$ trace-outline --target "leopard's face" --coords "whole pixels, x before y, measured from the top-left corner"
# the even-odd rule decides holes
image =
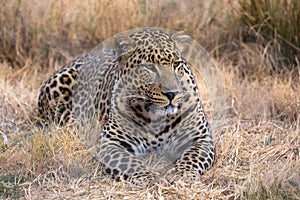
[[[130,56],[126,58],[125,62],[121,64],[123,71],[121,74],[119,82],[116,86],[115,92],[117,97],[115,102],[117,106],[116,107],[124,113],[130,113],[132,119],[140,124],[145,125],[158,120],[165,120],[169,118],[179,116],[184,108],[189,106],[190,94],[188,91],[192,87],[189,74],[186,72],[189,67],[186,61],[182,58],[178,52],[169,50],[160,50],[148,48],[135,50]],[[189,82],[191,86],[189,89],[187,86],[187,82]]]
[[[180,75],[175,72],[172,66],[161,65],[155,64],[142,64],[137,67],[129,71],[126,77],[124,77],[126,84],[125,89],[127,94],[131,96],[128,100],[131,105],[138,109],[141,108],[138,106],[144,107],[145,111],[161,116],[168,115],[173,115],[177,113],[180,109],[182,105],[183,91],[180,81]],[[128,81],[132,78],[132,82]]]

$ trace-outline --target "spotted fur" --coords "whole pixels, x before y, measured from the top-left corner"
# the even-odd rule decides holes
[[[149,186],[163,176],[171,181],[173,177],[186,177],[195,180],[213,165],[215,154],[214,145],[209,125],[200,100],[199,91],[192,71],[187,61],[182,57],[173,35],[162,31],[151,29],[144,29],[129,34],[131,50],[127,53],[119,50],[96,50],[89,54],[74,60],[52,75],[41,88],[39,98],[39,108],[41,115],[58,123],[64,124],[77,119],[89,119],[95,115],[103,124],[96,141],[97,149],[95,153],[97,158],[104,165],[104,171],[116,178],[122,178],[138,186]],[[160,154],[173,163],[173,167],[166,175],[148,167],[142,158],[153,152]]]

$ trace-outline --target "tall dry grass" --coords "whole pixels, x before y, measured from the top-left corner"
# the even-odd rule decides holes
[[[275,67],[278,70],[286,70],[291,69],[294,63],[299,63],[300,51],[299,47],[300,45],[300,12],[299,14],[300,6],[300,2],[296,0],[255,0],[249,1],[243,0],[239,2],[241,6],[240,11],[241,18],[240,19],[242,24],[246,26],[247,30],[251,30],[250,35],[257,35],[256,38],[259,38],[269,52],[276,56],[274,61],[276,64],[285,63],[286,65]]]
[[[80,1],[26,1],[28,0],[13,1],[3,0],[0,9],[0,23],[2,28],[0,40],[0,59],[9,61],[14,66],[20,66],[24,65],[24,58],[29,58],[34,61],[45,67],[60,65],[68,60],[75,55],[82,54],[105,39],[119,32],[130,29],[148,26],[169,28],[180,30],[185,30],[197,39],[201,37],[206,32],[205,27],[209,26],[220,13],[216,10],[213,14],[211,7],[214,6],[211,2],[201,2],[194,0],[189,2],[173,1],[120,1],[116,0],[110,1],[99,1],[93,0],[84,2]]]
[[[300,199],[300,120],[299,41],[299,7],[299,3],[293,0],[213,1],[123,1],[119,0],[105,1],[59,1],[1,0],[0,12],[0,131],[8,137],[8,145],[0,138],[0,198],[5,199],[52,199],[56,198],[67,199],[127,199],[279,199]],[[213,168],[202,176],[201,181],[190,185],[179,182],[169,187],[157,184],[153,187],[137,191],[133,190],[123,182],[117,182],[102,174],[89,150],[80,141],[77,136],[77,131],[69,127],[40,127],[35,124],[35,119],[38,90],[42,82],[54,71],[74,57],[87,52],[100,42],[118,32],[145,26],[154,26],[180,30],[184,30],[206,48],[215,59],[227,93],[228,113],[226,121],[216,137],[217,159]],[[279,62],[283,57],[285,62]]]

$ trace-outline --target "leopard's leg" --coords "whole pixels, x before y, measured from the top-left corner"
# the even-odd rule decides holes
[[[200,176],[207,170],[212,167],[215,157],[215,152],[214,143],[210,135],[209,135],[197,141],[189,148],[184,152],[176,162],[174,168],[167,172],[165,178],[171,183],[179,179],[182,179],[188,182],[191,181],[195,181],[199,180]]]
[[[124,144],[116,142],[116,144],[110,140],[104,141],[103,137],[102,140],[99,144],[96,155],[101,163],[104,165],[105,172],[109,174],[113,177],[119,179],[121,176],[125,180],[133,184],[134,186],[144,188],[150,186],[159,181],[159,173],[153,171],[146,167],[143,161],[137,157],[134,153],[130,152],[123,146]]]

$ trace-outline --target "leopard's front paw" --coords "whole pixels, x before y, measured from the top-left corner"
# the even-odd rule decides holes
[[[152,172],[146,171],[148,172],[141,172],[133,174],[129,180],[135,188],[138,188],[143,189],[155,185],[155,183],[159,183],[161,179],[160,174],[156,172]]]
[[[185,183],[192,183],[200,180],[200,174],[197,170],[193,169],[189,170],[183,168],[179,168],[175,166],[175,167],[169,170],[164,176],[164,177],[170,184],[174,184],[174,182],[181,181]]]
[[[164,176],[164,177],[168,183],[172,185],[175,181],[178,181],[181,177],[181,175],[177,172],[175,168],[173,168],[169,170]]]

